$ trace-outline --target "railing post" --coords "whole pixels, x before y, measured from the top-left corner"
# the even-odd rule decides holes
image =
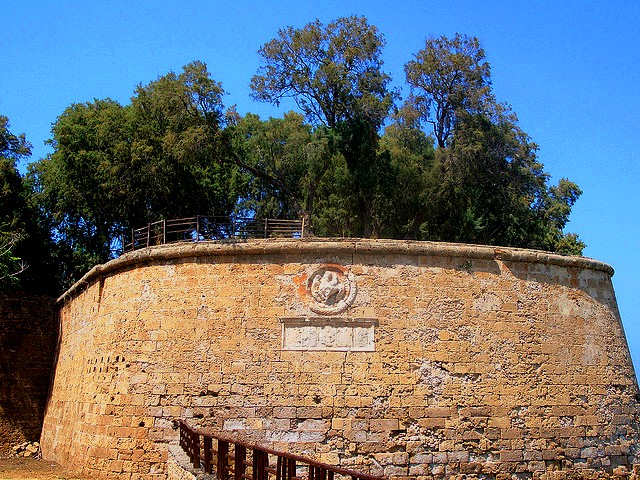
[[[217,463],[217,470],[216,474],[217,480],[227,480],[228,476],[228,463],[229,443],[225,441],[218,440]]]
[[[288,459],[287,474],[287,479],[290,480],[294,477],[296,476],[296,461],[293,459]]]
[[[303,215],[302,219],[301,230],[301,238],[304,238],[305,222],[305,218]]]
[[[199,215],[197,215],[196,218],[196,241],[199,241],[200,233],[200,228]]]
[[[146,247],[149,247],[150,245],[150,223],[148,223],[147,228],[147,238]]]
[[[133,228],[131,229],[132,247],[132,251],[135,250],[135,232]]]
[[[243,480],[246,468],[246,447],[236,444],[235,443],[234,462],[234,480]]]
[[[192,461],[194,468],[200,468],[200,442],[199,433],[193,432],[191,437],[192,445],[192,450],[193,454]]]
[[[203,445],[204,451],[204,471],[209,474],[212,473],[212,462],[211,464],[212,456],[212,439],[209,435],[204,435]]]
[[[264,223],[264,238],[268,238],[268,220],[269,219],[265,218]]]
[[[166,219],[163,219],[163,244],[166,244]]]
[[[254,449],[253,454],[253,465],[252,480],[267,480],[268,476],[266,469],[268,466],[268,455],[264,452],[258,449]]]
[[[269,465],[269,458],[267,453],[265,452],[261,452],[263,461],[262,464],[262,475],[261,480],[268,480],[268,473],[266,469]]]
[[[258,471],[259,467],[259,451],[258,451],[254,449],[253,451],[252,460],[252,480],[259,480],[259,475]]]

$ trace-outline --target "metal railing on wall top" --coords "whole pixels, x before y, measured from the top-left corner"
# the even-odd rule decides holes
[[[308,226],[303,218],[298,220],[240,217],[197,216],[191,217],[157,221],[132,230],[122,240],[123,253],[151,246],[179,242],[191,242],[228,239],[270,238],[277,237],[304,238]]]

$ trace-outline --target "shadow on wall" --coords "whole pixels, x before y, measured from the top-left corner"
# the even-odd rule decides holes
[[[26,441],[39,441],[49,389],[58,334],[58,327],[54,299],[43,296],[33,296],[14,293],[0,295],[0,457],[7,456],[11,451],[13,445]]]

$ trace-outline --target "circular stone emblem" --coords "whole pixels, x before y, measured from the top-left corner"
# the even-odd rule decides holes
[[[350,272],[346,272],[344,268],[337,266],[325,266],[318,269],[309,277],[307,287],[313,300],[310,308],[313,312],[321,314],[336,314],[342,312],[352,304],[355,298],[357,291],[355,277]]]

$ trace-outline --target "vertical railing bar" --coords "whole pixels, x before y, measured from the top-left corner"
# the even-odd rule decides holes
[[[194,432],[192,435],[193,455],[192,463],[195,469],[200,467],[200,436],[199,434]]]
[[[205,473],[211,474],[213,469],[212,468],[212,439],[210,436],[204,435],[203,445],[204,451],[204,469]]]
[[[280,480],[283,478],[282,474],[283,466],[282,457],[278,456],[277,455],[276,474],[276,480]]]
[[[293,458],[288,460],[287,475],[287,479],[289,480],[296,476],[296,462]]]
[[[146,246],[148,249],[150,242],[150,223],[148,223],[147,228],[147,239]]]
[[[163,244],[166,244],[166,219],[163,219]]]
[[[200,240],[200,224],[199,220],[200,216],[198,214],[196,217],[196,242]]]
[[[304,238],[305,222],[305,218],[303,215],[301,225],[301,238]]]
[[[287,459],[283,457],[282,460],[282,465],[281,478],[282,480],[286,480],[288,477],[287,478],[288,472],[288,463]]]
[[[252,480],[259,480],[258,473],[259,455],[257,450],[253,449],[252,462]]]
[[[218,440],[217,465],[217,473],[216,471],[217,480],[227,480],[228,474],[228,458],[229,442]]]
[[[264,238],[267,238],[268,236],[268,220],[269,219],[265,218],[264,223]]]
[[[266,479],[268,474],[267,473],[265,469],[268,464],[268,457],[266,453],[261,451],[260,454],[260,459],[259,476],[260,480],[264,480]]]
[[[246,468],[246,447],[236,444],[235,443],[234,460],[234,480],[243,480],[243,476],[245,472]]]

